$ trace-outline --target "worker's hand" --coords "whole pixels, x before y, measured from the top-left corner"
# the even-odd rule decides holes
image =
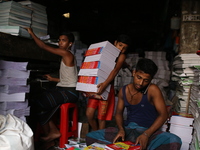
[[[102,100],[102,99],[101,95],[99,95],[94,92],[83,92],[83,95],[86,97],[97,99]]]
[[[45,74],[44,77],[45,78],[50,81],[53,81],[53,77],[50,76],[50,74]]]
[[[114,139],[113,142],[114,143],[121,141],[124,141],[125,135],[125,131],[124,130],[120,130]]]
[[[101,95],[104,91],[106,88],[107,86],[104,82],[97,85],[98,90],[97,93],[97,94]]]
[[[135,145],[140,144],[140,148],[141,150],[146,149],[149,138],[149,137],[144,134],[142,134],[139,136],[138,137],[136,140],[136,141]]]
[[[28,32],[29,34],[33,32],[32,28],[28,27],[24,27]]]

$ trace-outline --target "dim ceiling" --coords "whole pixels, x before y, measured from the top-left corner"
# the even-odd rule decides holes
[[[134,45],[149,44],[152,46],[160,40],[169,31],[170,23],[170,19],[175,13],[179,13],[181,4],[180,3],[181,0],[136,0],[138,1],[132,0],[32,0],[32,1],[46,6],[47,10],[48,18],[50,27],[49,28],[49,33],[52,37],[57,35],[59,31],[64,30],[76,31],[79,32],[81,41],[87,44],[98,42],[105,40],[114,40],[117,35],[121,33],[125,33],[130,35],[132,37]],[[63,17],[62,14],[68,12],[71,14],[69,19]]]

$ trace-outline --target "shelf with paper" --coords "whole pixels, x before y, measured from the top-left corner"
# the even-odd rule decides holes
[[[26,71],[27,69],[28,62],[20,62],[8,61],[0,60],[0,69],[13,69]]]
[[[25,6],[29,7],[34,11],[36,11],[42,13],[43,15],[46,14],[46,6],[44,6],[40,4],[30,1],[19,1],[21,2],[17,2]]]
[[[0,60],[0,101],[2,102],[6,101],[5,102],[21,101],[21,102],[25,101],[26,95],[26,93],[29,93],[29,87],[27,82],[29,78],[30,74],[30,70],[27,70],[27,68],[28,62],[20,62],[8,61]]]
[[[9,1],[1,3],[0,8],[2,10],[13,9],[21,11],[21,13],[27,13],[31,14],[32,10],[25,7],[21,4],[17,2],[13,1]]]
[[[38,22],[36,22],[32,20],[31,25],[33,27],[44,30],[47,30],[48,26],[47,28],[48,25],[47,24],[43,24]]]
[[[16,93],[10,94],[4,93],[0,93],[0,102],[24,102],[26,97],[26,93]]]
[[[0,26],[0,32],[5,33],[7,33],[15,36],[19,36],[23,37],[30,38],[30,35],[27,31],[27,30],[19,26]]]
[[[25,20],[27,18],[31,18],[31,13],[21,13],[20,10],[6,9],[4,10],[3,8],[0,13],[2,17],[3,16],[10,16],[8,15],[18,16],[25,17]]]
[[[30,89],[30,85],[0,85],[0,93],[12,94],[15,93],[29,93]]]
[[[39,16],[34,13],[32,15],[32,21],[33,21],[44,24],[48,24],[48,21],[46,17]]]
[[[1,85],[14,85],[12,84],[19,85],[27,85],[27,78],[14,78],[0,77],[0,81]]]
[[[7,17],[14,18],[20,18],[18,19],[29,20],[27,21],[31,22],[31,14],[25,14],[27,13],[23,14],[19,12],[21,11],[16,12],[18,11],[14,11],[4,10],[6,11],[1,11],[0,14],[0,18],[9,18]]]
[[[17,26],[26,27],[30,27],[31,23],[28,23],[22,20],[18,19],[6,18],[1,18],[3,19],[0,18],[1,19],[0,22],[0,26],[8,26],[6,25],[10,26],[8,25],[13,26]]]
[[[20,78],[18,77],[23,78],[29,78],[30,74],[30,70],[26,70],[25,72],[25,70],[21,70],[9,69],[5,69],[1,70],[0,68],[0,77],[15,78]]]

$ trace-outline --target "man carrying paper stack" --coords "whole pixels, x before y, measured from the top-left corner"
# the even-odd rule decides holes
[[[122,67],[123,64],[126,58],[126,57],[125,53],[127,49],[131,42],[131,40],[129,36],[125,35],[121,35],[115,40],[114,45],[115,47],[120,50],[118,57],[116,57],[116,61],[114,60],[111,61],[117,62],[116,63],[113,70],[110,70],[110,72],[104,82],[100,83],[98,83],[97,87],[98,89],[96,93],[96,94],[100,95],[105,91],[106,91],[109,86],[111,85],[109,93],[107,100],[101,100],[93,98],[89,98],[87,107],[86,114],[88,121],[93,131],[96,130],[105,128],[106,120],[112,120],[112,118],[114,110],[115,101],[114,84],[114,79],[117,74]],[[96,122],[95,117],[95,112],[98,108],[98,123]],[[108,62],[107,65],[108,67]]]

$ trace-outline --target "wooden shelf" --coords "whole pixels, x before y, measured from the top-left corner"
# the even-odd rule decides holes
[[[48,61],[52,61],[56,62],[61,60],[60,59],[61,57],[48,52],[41,49],[37,46],[33,39],[23,38],[24,37],[15,36],[8,34],[0,32],[0,57],[1,59],[4,58],[21,59],[26,60],[37,60]],[[50,46],[54,46],[56,45],[52,45]]]

